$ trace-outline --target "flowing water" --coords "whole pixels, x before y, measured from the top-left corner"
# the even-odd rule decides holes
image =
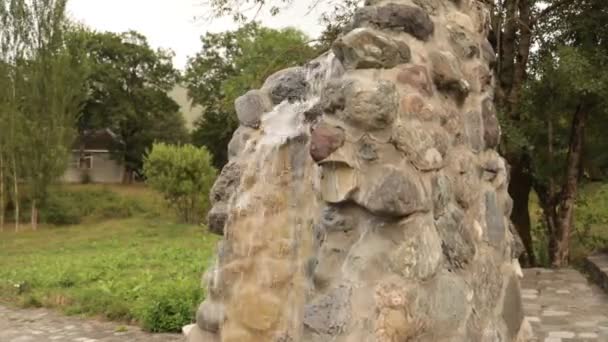
[[[304,114],[319,102],[321,89],[328,80],[342,71],[333,54],[326,54],[306,66],[306,78],[309,85],[306,99],[294,102],[284,101],[263,116],[260,129],[248,142],[241,158],[244,168],[241,179],[241,183],[232,200],[223,248],[230,249],[230,260],[220,260],[221,272],[216,271],[213,275],[213,286],[222,286],[231,289],[223,296],[227,318],[222,330],[222,341],[244,340],[251,341],[291,340],[301,336],[303,309],[310,284],[306,271],[313,253],[314,229],[314,219],[320,210],[316,187],[319,177],[318,167],[309,156],[310,123],[305,120]],[[258,335],[252,335],[251,331],[257,331]]]

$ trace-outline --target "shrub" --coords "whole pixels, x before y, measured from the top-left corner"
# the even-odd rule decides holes
[[[40,217],[43,222],[58,225],[72,225],[80,223],[84,214],[79,201],[75,200],[73,194],[59,192],[61,193],[54,193],[48,197],[40,211]]]
[[[174,207],[184,222],[195,223],[201,219],[208,206],[208,195],[216,175],[216,171],[213,167],[211,154],[204,147],[200,148],[190,145],[181,146],[158,143],[153,146],[152,150],[144,160],[144,173],[150,186],[161,193],[170,205]]]
[[[157,291],[144,301],[140,308],[138,316],[144,329],[151,332],[179,332],[183,326],[191,323],[194,319],[197,306],[203,298],[200,289],[178,284],[177,286],[166,286]]]
[[[134,199],[125,197],[108,190],[87,189],[79,191],[69,190],[56,190],[49,194],[40,211],[41,220],[46,223],[57,225],[73,225],[81,223],[83,219],[90,217],[101,219],[109,219],[128,218],[144,211],[144,208]]]

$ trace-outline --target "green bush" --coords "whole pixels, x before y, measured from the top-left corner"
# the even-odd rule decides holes
[[[81,223],[85,218],[110,219],[128,218],[144,211],[144,209],[136,200],[122,196],[108,190],[92,190],[73,191],[67,190],[56,190],[49,194],[40,211],[40,215],[42,222],[57,225],[73,225]]]
[[[180,285],[175,286],[166,286],[157,291],[143,302],[139,311],[138,317],[144,329],[151,332],[179,332],[183,326],[187,325],[193,322],[196,312],[197,305],[202,301],[203,297],[200,289],[194,288],[190,286]]]
[[[204,147],[200,148],[190,145],[181,146],[158,143],[153,146],[152,150],[144,160],[144,173],[150,186],[161,193],[170,205],[175,208],[183,221],[189,223],[198,223],[207,209],[209,192],[213,184],[217,171],[213,168],[211,154]]]

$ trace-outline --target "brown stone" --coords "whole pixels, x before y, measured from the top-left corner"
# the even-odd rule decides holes
[[[247,288],[236,294],[233,302],[237,305],[232,308],[239,308],[230,313],[236,320],[248,328],[255,331],[266,331],[275,326],[280,318],[282,304],[281,299],[264,289],[259,289]]]
[[[427,96],[432,96],[433,94],[432,83],[429,75],[427,70],[424,66],[418,65],[408,65],[398,69],[397,80],[399,82],[410,86],[419,91],[423,94]]]
[[[312,128],[310,149],[310,153],[313,159],[317,162],[324,160],[335,151],[339,148],[343,146],[345,138],[343,129],[338,127],[332,126],[326,123],[321,123]]]

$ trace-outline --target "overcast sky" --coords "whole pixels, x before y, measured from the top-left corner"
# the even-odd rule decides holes
[[[135,30],[147,36],[150,43],[153,47],[161,47],[173,50],[176,55],[174,62],[176,67],[182,69],[186,63],[187,57],[195,54],[200,48],[200,36],[207,32],[217,32],[236,28],[235,24],[228,19],[215,19],[211,22],[199,18],[207,16],[210,10],[201,4],[204,0],[70,0],[68,10],[72,18],[93,28],[102,31],[123,32],[129,30]],[[259,18],[264,25],[277,28],[291,26],[301,29],[312,37],[316,37],[322,29],[318,22],[319,14],[322,9],[318,9],[307,15],[309,1],[303,0],[296,0],[293,7],[276,17],[262,14]]]

